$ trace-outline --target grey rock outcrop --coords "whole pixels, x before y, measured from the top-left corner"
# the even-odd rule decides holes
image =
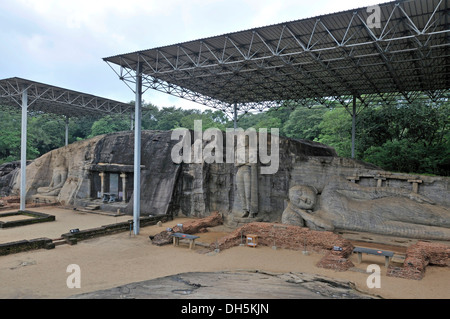
[[[8,196],[12,191],[14,187],[14,183],[17,176],[20,171],[20,161],[13,161],[15,162],[5,163],[1,165],[0,166],[0,196]]]
[[[295,220],[295,208],[290,201],[289,190],[301,186],[310,187],[316,193],[313,206],[304,208],[307,215],[298,222],[313,228],[371,231],[375,228],[366,226],[384,210],[390,211],[388,222],[380,225],[384,232],[393,235],[425,238],[434,232],[416,230],[423,226],[444,228],[444,235],[436,233],[437,238],[446,238],[450,200],[450,178],[413,175],[386,172],[368,163],[339,157],[333,149],[323,144],[279,137],[279,167],[275,174],[257,175],[257,195],[252,194],[253,200],[257,199],[257,221],[282,222],[283,212],[290,210],[290,220]],[[170,152],[179,141],[171,139],[172,131],[142,131],[141,187],[141,216],[169,214],[197,217],[205,217],[216,211],[220,211],[227,225],[237,227],[243,223],[255,221],[255,218],[240,219],[243,210],[238,190],[236,177],[238,168],[232,163],[174,163]],[[133,205],[133,182],[134,132],[119,132],[77,142],[44,155],[27,165],[27,200],[50,193],[53,200],[69,206],[87,206],[93,200],[101,201],[98,194],[114,187],[115,191],[121,193],[125,200],[120,203],[121,211],[132,215]],[[15,166],[5,166],[0,177],[0,195],[19,195],[19,169]],[[379,199],[366,199],[365,205],[361,204],[367,190],[376,193],[388,189],[396,196],[384,196]],[[51,189],[57,175],[64,175],[65,181],[60,189]],[[361,214],[365,218],[339,217],[347,210],[354,215]],[[101,209],[116,211],[118,206],[102,203]],[[58,173],[58,165],[64,157],[65,174]],[[440,216],[432,223],[422,221],[436,215]],[[356,202],[362,205],[357,209]],[[396,204],[400,209],[393,209]],[[408,230],[411,224],[414,229]]]
[[[230,212],[240,205],[235,186],[236,168],[234,164],[201,163],[197,164],[175,164],[171,158],[171,150],[178,141],[171,140],[171,131],[142,131],[141,187],[141,214],[182,214],[189,216],[206,217],[213,211]],[[132,170],[134,153],[134,132],[121,132],[96,137],[88,140],[80,141],[52,151],[33,161],[27,168],[27,196],[29,200],[34,196],[45,196],[46,191],[64,205],[83,205],[84,201],[95,198],[101,187],[99,173],[105,171],[119,173],[123,170]],[[275,175],[260,175],[258,179],[259,186],[259,215],[271,214],[267,219],[278,219],[283,211],[289,184],[290,172],[297,162],[307,161],[308,156],[336,157],[335,151],[331,148],[319,143],[280,138],[280,167]],[[19,175],[15,169],[15,175],[7,174],[2,180],[9,179],[8,188],[4,187],[0,189],[9,195],[19,195]],[[61,161],[65,163],[64,184],[56,191],[50,188]],[[131,193],[127,197],[131,199],[123,210],[131,215],[133,205]],[[128,180],[128,187],[132,187],[131,171]]]

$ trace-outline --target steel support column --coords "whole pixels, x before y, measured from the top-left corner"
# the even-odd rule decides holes
[[[132,113],[130,113],[130,130],[132,131],[134,128],[134,118]]]
[[[234,103],[233,108],[234,106],[234,128],[236,131],[237,127],[237,103]]]
[[[138,236],[140,229],[140,185],[141,169],[140,171],[141,163],[141,128],[142,86],[142,66],[140,62],[138,62],[136,71],[135,112],[135,121],[134,126],[135,130],[134,161],[134,173],[133,212],[133,216],[134,234]]]
[[[24,88],[22,94],[22,108],[21,131],[21,168],[20,173],[21,171],[20,188],[20,209],[21,211],[25,210],[26,206],[26,169],[27,157],[26,159],[27,153],[27,120],[28,98],[28,93],[27,88]]]
[[[354,159],[355,157],[355,148],[356,130],[356,97],[357,96],[353,95],[352,118],[352,133],[351,158]]]
[[[69,134],[69,117],[67,116],[65,116],[65,145],[66,147],[69,143],[68,144]]]

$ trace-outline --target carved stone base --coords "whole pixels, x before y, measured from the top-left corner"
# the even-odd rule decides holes
[[[233,221],[239,223],[245,223],[245,224],[253,222],[260,222],[264,219],[261,217],[256,217],[252,218],[248,217],[245,218],[233,217]]]
[[[41,204],[51,204],[58,203],[58,196],[52,196],[42,195],[36,194],[38,195],[34,195],[31,197],[32,203]]]
[[[252,218],[248,217],[243,218],[241,217],[237,217],[232,215],[225,219],[225,224],[226,224],[231,227],[235,227],[237,228],[249,223],[258,222],[262,222],[264,218],[260,216],[257,216]]]

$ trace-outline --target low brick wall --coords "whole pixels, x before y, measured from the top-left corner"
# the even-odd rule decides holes
[[[152,244],[160,246],[165,245],[172,243],[173,239],[171,235],[175,232],[181,232],[187,234],[194,234],[203,232],[207,231],[207,228],[210,227],[218,226],[223,224],[223,219],[219,212],[213,212],[210,216],[196,220],[191,221],[187,222],[183,225],[182,229],[176,225],[172,227],[172,231],[165,230],[156,235],[152,239]]]
[[[345,271],[349,269],[350,268],[354,267],[354,264],[348,259],[349,255],[340,251],[335,251],[331,250],[331,251],[326,252],[325,256],[320,260],[316,266],[320,268],[332,269],[336,271]]]
[[[208,227],[213,227],[218,226],[223,224],[223,219],[219,212],[213,212],[210,216],[196,220],[189,221],[183,224],[182,229],[180,227],[176,226],[173,227],[173,232],[182,232],[188,234],[194,234],[198,233],[205,232]]]
[[[258,245],[269,246],[275,246],[280,248],[298,250],[309,250],[326,254],[317,265],[318,267],[343,271],[354,266],[348,258],[353,253],[353,246],[350,241],[337,234],[326,231],[316,231],[303,227],[272,223],[254,222],[243,226],[237,229],[229,235],[218,240],[217,244],[219,249],[221,250],[240,245],[241,241],[245,244],[247,235],[253,234],[258,236]],[[216,242],[210,245],[212,249],[216,248]],[[338,247],[343,250],[334,250],[334,247]]]
[[[62,234],[61,237],[70,245],[76,244],[78,241],[108,235],[130,230],[130,221],[126,222],[118,223],[85,230],[81,230],[77,233],[70,233]],[[51,249],[55,247],[52,239],[46,238],[37,238],[39,239],[25,240],[0,244],[0,256],[38,249]],[[174,219],[169,215],[160,215],[162,216],[144,217],[140,217],[140,226],[143,227],[157,224],[160,221],[165,222]]]
[[[426,268],[429,265],[445,267],[450,267],[450,246],[438,243],[426,242],[421,241],[408,247],[406,253],[406,257],[402,267],[389,266],[387,274],[389,276],[409,279],[420,280],[424,277]]]
[[[46,248],[47,249],[55,248],[52,244],[52,240],[48,238],[37,238],[39,239],[27,240],[23,240],[19,241],[0,244],[0,256],[12,254],[27,251]]]

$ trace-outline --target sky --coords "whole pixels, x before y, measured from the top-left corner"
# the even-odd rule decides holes
[[[18,77],[95,95],[127,103],[134,100],[134,94],[117,76],[102,58],[130,52],[153,48],[289,21],[378,4],[387,1],[379,0],[164,0],[129,0],[125,1],[111,0],[0,0],[0,79]],[[204,106],[162,93],[148,90],[143,96],[144,102],[154,104],[161,108],[172,106],[205,110]]]

